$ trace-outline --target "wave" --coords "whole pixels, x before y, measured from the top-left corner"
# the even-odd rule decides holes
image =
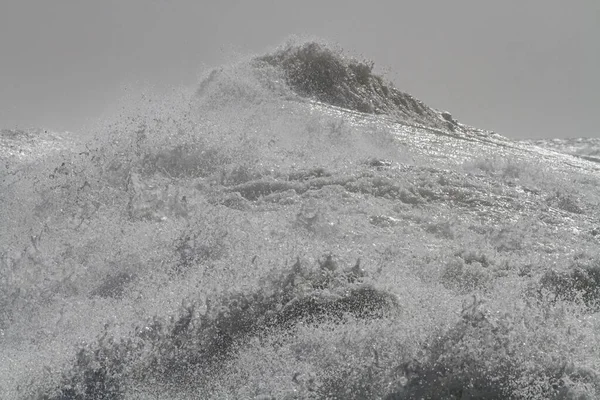
[[[350,110],[370,114],[391,116],[397,120],[452,131],[467,131],[471,129],[455,120],[450,113],[434,110],[416,98],[395,88],[390,82],[386,82],[382,77],[373,73],[374,62],[362,61],[344,55],[342,51],[318,42],[296,42],[292,41],[271,53],[253,58],[246,67],[250,66],[255,72],[263,86],[269,90],[281,94],[287,89],[301,97]],[[223,69],[216,69],[199,85],[198,94],[202,95],[225,73]],[[239,94],[248,93],[238,87]],[[280,86],[283,81],[286,85],[285,90]],[[224,87],[220,84],[219,92],[223,92]]]
[[[0,159],[9,161],[22,160],[31,160],[57,150],[66,149],[74,144],[65,140],[65,135],[39,128],[35,129],[0,129]]]
[[[334,399],[491,398],[540,399],[599,398],[600,386],[596,353],[599,269],[597,205],[598,165],[505,139],[466,126],[399,91],[373,73],[373,65],[316,42],[287,44],[268,54],[210,71],[198,86],[164,99],[144,98],[88,134],[92,138],[75,146],[68,135],[55,135],[56,151],[41,151],[24,164],[7,157],[0,186],[0,286],[0,360],[0,397],[54,400],[175,398]],[[2,131],[2,142],[15,149],[46,141],[44,131]]]
[[[523,140],[523,142],[550,149],[560,152],[573,155],[579,157],[595,162],[600,162],[600,138],[576,138],[560,139],[556,138],[554,139]]]

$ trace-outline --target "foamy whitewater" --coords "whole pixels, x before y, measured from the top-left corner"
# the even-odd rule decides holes
[[[600,399],[600,225],[598,144],[592,140],[516,142],[489,131],[473,128],[397,89],[372,72],[373,65],[319,43],[294,42],[264,55],[210,71],[195,88],[161,98],[143,98],[83,134],[3,129],[0,134],[0,399],[587,399]]]

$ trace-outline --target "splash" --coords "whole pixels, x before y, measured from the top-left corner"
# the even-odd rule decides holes
[[[249,398],[254,399],[364,398],[385,399],[437,398],[594,399],[600,394],[598,292],[597,164],[588,161],[518,143],[466,127],[395,88],[373,73],[373,65],[316,42],[286,44],[273,52],[208,72],[199,85],[161,98],[145,95],[99,125],[83,143],[61,145],[26,158],[3,157],[0,223],[0,303],[0,397],[43,399]],[[2,131],[4,148],[29,149],[42,140],[39,132]]]

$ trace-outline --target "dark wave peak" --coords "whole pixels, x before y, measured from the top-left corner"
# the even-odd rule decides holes
[[[299,44],[289,44],[270,54],[258,57],[254,61],[257,66],[268,65],[281,70],[288,84],[298,95],[336,106],[365,113],[390,115],[402,120],[439,128],[455,130],[459,125],[451,118],[445,117],[409,94],[400,91],[387,82],[380,76],[373,73],[374,62],[362,61],[344,55],[341,51],[317,42],[306,42]]]

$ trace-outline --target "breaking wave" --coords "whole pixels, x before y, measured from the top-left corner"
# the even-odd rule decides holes
[[[288,43],[271,53],[209,72],[198,86],[163,99],[146,96],[88,134],[89,140],[72,141],[73,135],[33,131],[2,130],[0,227],[0,393],[2,398],[47,400],[192,398],[307,399],[595,399],[600,395],[598,317],[600,266],[597,190],[600,184],[595,163],[560,158],[459,123],[449,114],[436,111],[376,76],[371,62],[359,61],[321,43]]]
[[[400,121],[453,131],[470,129],[455,120],[448,112],[440,112],[429,107],[409,94],[400,91],[380,76],[373,73],[374,64],[369,61],[361,61],[345,55],[341,50],[316,42],[300,43],[293,41],[269,54],[253,58],[250,63],[253,73],[260,77],[261,86],[273,92],[283,93],[291,91],[299,96],[346,109],[370,114],[391,116]],[[197,93],[204,94],[225,72],[221,68],[211,72],[208,78],[201,83]],[[236,91],[242,96],[248,96],[250,91],[239,92],[243,85],[238,85],[230,91]],[[224,87],[221,83],[219,87],[219,95],[223,95]]]

